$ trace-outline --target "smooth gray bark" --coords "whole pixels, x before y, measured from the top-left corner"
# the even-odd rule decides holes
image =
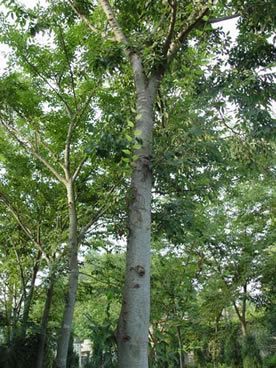
[[[128,221],[129,232],[127,244],[125,279],[122,307],[118,326],[117,337],[119,357],[119,368],[125,368],[129,367],[138,368],[148,368],[148,339],[150,308],[150,265],[151,261],[150,250],[151,228],[151,207],[152,175],[151,166],[152,144],[153,116],[153,99],[150,85],[145,82],[141,63],[137,56],[134,55],[132,60],[137,96],[137,114],[138,118],[136,124],[135,129],[141,132],[140,137],[142,140],[142,147],[134,153],[139,157],[134,164],[131,182],[131,186],[129,198]]]
[[[135,84],[137,100],[137,119],[135,130],[141,131],[142,147],[134,153],[138,158],[134,165],[131,180],[131,188],[129,197],[128,220],[129,232],[127,246],[125,281],[122,304],[117,333],[117,337],[120,368],[148,368],[148,343],[150,308],[150,250],[151,228],[151,206],[152,176],[151,167],[153,120],[153,104],[158,87],[168,65],[174,58],[184,40],[208,10],[208,4],[199,9],[198,14],[193,14],[186,19],[182,29],[177,33],[173,40],[175,21],[173,21],[165,42],[164,48],[163,63],[157,62],[152,71],[151,76],[146,78],[141,57],[131,45],[123,31],[111,6],[109,0],[98,0],[113,31],[116,40],[124,46],[124,51],[130,62],[132,68]]]
[[[67,185],[67,192],[69,215],[69,238],[68,243],[70,255],[69,264],[69,281],[67,294],[66,298],[66,302],[60,334],[57,350],[57,355],[55,365],[58,368],[66,368],[68,350],[73,318],[74,309],[77,291],[79,270],[78,265],[78,245],[77,222],[77,216],[75,204],[75,198],[74,194],[73,183],[70,178]]]
[[[151,225],[152,173],[151,169],[153,122],[153,103],[161,74],[152,76],[149,80],[145,76],[141,57],[130,48],[127,39],[119,25],[108,0],[100,0],[101,5],[114,32],[116,40],[125,45],[125,51],[131,65],[135,82],[137,119],[135,126],[135,130],[140,132],[139,138],[141,139],[142,147],[134,153],[138,157],[133,166],[129,196],[128,217],[128,225],[129,231],[127,245],[125,280],[122,305],[117,332],[119,363],[119,368],[148,368],[148,343],[150,308],[150,266],[151,260],[150,253]]]

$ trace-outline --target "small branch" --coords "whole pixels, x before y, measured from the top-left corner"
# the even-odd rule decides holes
[[[246,314],[246,309],[247,293],[247,284],[246,282],[243,286],[243,290],[242,305],[242,314],[243,320],[245,320]]]
[[[31,151],[35,158],[36,158],[45,165],[48,169],[59,181],[65,185],[66,185],[66,181],[55,169],[51,164],[36,151],[30,142],[22,140],[24,138],[20,138],[20,134],[18,130],[8,124],[2,119],[1,118],[1,123],[9,134],[27,151]]]
[[[101,206],[97,213],[91,219],[86,225],[82,227],[81,231],[80,231],[78,239],[80,243],[85,236],[87,232],[97,221],[106,211],[109,206],[109,205],[104,204],[106,205]]]
[[[109,195],[115,190],[116,186],[117,185],[113,185],[107,194],[105,203],[101,206],[97,212],[90,220],[86,225],[84,225],[80,231],[79,236],[79,241],[80,243],[92,225],[96,223],[99,218],[105,213],[110,206],[110,202],[107,200]]]
[[[93,33],[100,34],[102,37],[112,41],[117,41],[114,39],[109,37],[108,38],[106,34],[98,29],[92,25],[90,20],[83,14],[79,12],[77,8],[75,7],[74,2],[75,1],[69,0],[69,4],[75,13],[88,27]]]
[[[55,162],[64,170],[64,166],[62,164],[55,156],[56,156],[55,154],[45,141],[41,138],[40,132],[38,130],[34,130],[35,134],[39,137],[39,144],[41,144],[52,156]],[[15,111],[23,120],[28,121],[26,120],[31,120],[30,117],[27,116],[18,109],[14,108]],[[37,142],[36,141],[36,150],[38,146]]]
[[[207,13],[209,9],[210,5],[209,4],[204,6],[199,10],[197,14],[194,14],[194,13],[189,16],[187,20],[186,25],[178,34],[174,42],[172,42],[168,51],[167,56],[167,62],[170,63],[180,48],[182,43],[186,39],[189,34],[197,25],[201,20]]]
[[[168,1],[170,6],[172,9],[171,17],[171,21],[169,27],[168,35],[167,35],[163,48],[163,52],[165,56],[166,56],[171,44],[175,27],[177,11],[177,4],[176,0],[171,1],[173,2]]]
[[[242,321],[243,320],[239,310],[235,302],[233,300],[233,305],[237,315],[240,321]]]
[[[76,109],[78,109],[78,103],[75,90],[75,84],[74,75],[72,67],[68,53],[64,37],[62,28],[60,27],[59,27],[61,39],[61,42],[63,47],[66,60],[68,65],[70,77],[72,89]]]
[[[71,174],[70,173],[70,157],[71,141],[73,132],[75,127],[77,123],[76,120],[73,119],[69,124],[65,145],[64,153],[64,157],[65,175],[67,180],[68,180]]]
[[[32,233],[28,226],[24,223],[22,219],[19,215],[17,209],[13,206],[11,202],[6,195],[2,192],[0,192],[0,201],[7,207],[22,230],[29,239],[32,242],[37,246],[39,250],[43,255],[49,264],[50,260],[48,256],[43,249],[43,248],[39,242],[32,236]]]
[[[45,141],[42,140],[44,139],[40,139],[40,144],[47,150],[50,155],[52,155],[52,157],[57,164],[64,170],[65,168],[64,166],[56,156],[56,155],[53,151],[48,145]]]
[[[213,18],[208,20],[208,23],[216,23],[232,19],[237,18],[241,16],[240,14],[233,14],[235,15],[226,16],[218,18]]]
[[[88,158],[86,155],[80,162],[75,171],[72,177],[72,181],[74,182],[78,176],[85,162],[86,162]]]
[[[226,123],[226,121],[222,113],[218,108],[217,110],[220,116],[221,120],[221,121],[227,129],[231,130],[230,131],[236,135],[241,136],[243,136],[243,134],[236,131]]]
[[[64,155],[64,170],[66,177],[67,181],[71,175],[70,170],[70,153],[72,136],[75,128],[88,107],[90,102],[93,95],[92,93],[87,99],[83,106],[83,107],[80,111],[77,109],[69,125],[65,144]],[[75,172],[73,176],[73,181],[75,178],[79,174]]]
[[[65,99],[59,91],[49,82],[48,78],[43,75],[37,68],[37,67],[30,62],[26,56],[22,53],[22,57],[23,59],[29,66],[45,83],[56,95],[63,103],[65,106],[69,115],[71,116],[72,115],[72,111],[69,105]]]
[[[15,246],[13,245],[14,250],[16,257],[17,262],[19,266],[20,270],[21,279],[23,292],[24,296],[24,299],[26,299],[26,284],[28,283],[26,283],[24,274],[22,264],[19,256]]]
[[[79,274],[93,279],[102,284],[107,286],[111,286],[117,288],[119,287],[119,282],[118,285],[108,282],[101,281],[98,276],[94,276],[93,274],[88,274],[84,272],[80,271]]]
[[[88,96],[86,101],[83,106],[83,107],[80,111],[78,116],[78,120],[82,118],[83,115],[87,109],[89,105],[94,94],[94,92],[92,93]]]

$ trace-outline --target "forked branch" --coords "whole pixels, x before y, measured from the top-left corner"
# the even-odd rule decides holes
[[[169,4],[172,10],[171,13],[171,19],[169,27],[168,35],[167,36],[163,47],[163,51],[164,55],[167,55],[168,50],[172,41],[175,27],[177,12],[177,4],[176,0],[171,0],[173,1],[168,0]]]
[[[175,39],[170,45],[167,55],[167,60],[168,64],[172,60],[184,41],[190,33],[198,24],[207,13],[210,7],[209,3],[206,5],[202,5],[202,7],[195,13],[193,13],[189,16],[182,29],[177,35]]]

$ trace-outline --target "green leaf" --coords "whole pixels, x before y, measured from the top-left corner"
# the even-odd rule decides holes
[[[134,123],[132,121],[128,120],[127,122],[127,126],[131,128],[135,127],[134,126]]]
[[[135,137],[137,137],[141,136],[142,132],[141,130],[135,129],[134,132]]]
[[[126,134],[125,135],[125,136],[128,142],[132,142],[133,139],[130,135]]]

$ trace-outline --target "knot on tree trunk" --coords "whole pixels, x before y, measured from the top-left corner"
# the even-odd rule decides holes
[[[135,268],[131,267],[130,270],[132,270],[136,271],[139,276],[141,277],[145,275],[145,270],[143,266],[139,265],[138,264]],[[138,286],[135,285],[136,288],[140,286],[137,284]]]

